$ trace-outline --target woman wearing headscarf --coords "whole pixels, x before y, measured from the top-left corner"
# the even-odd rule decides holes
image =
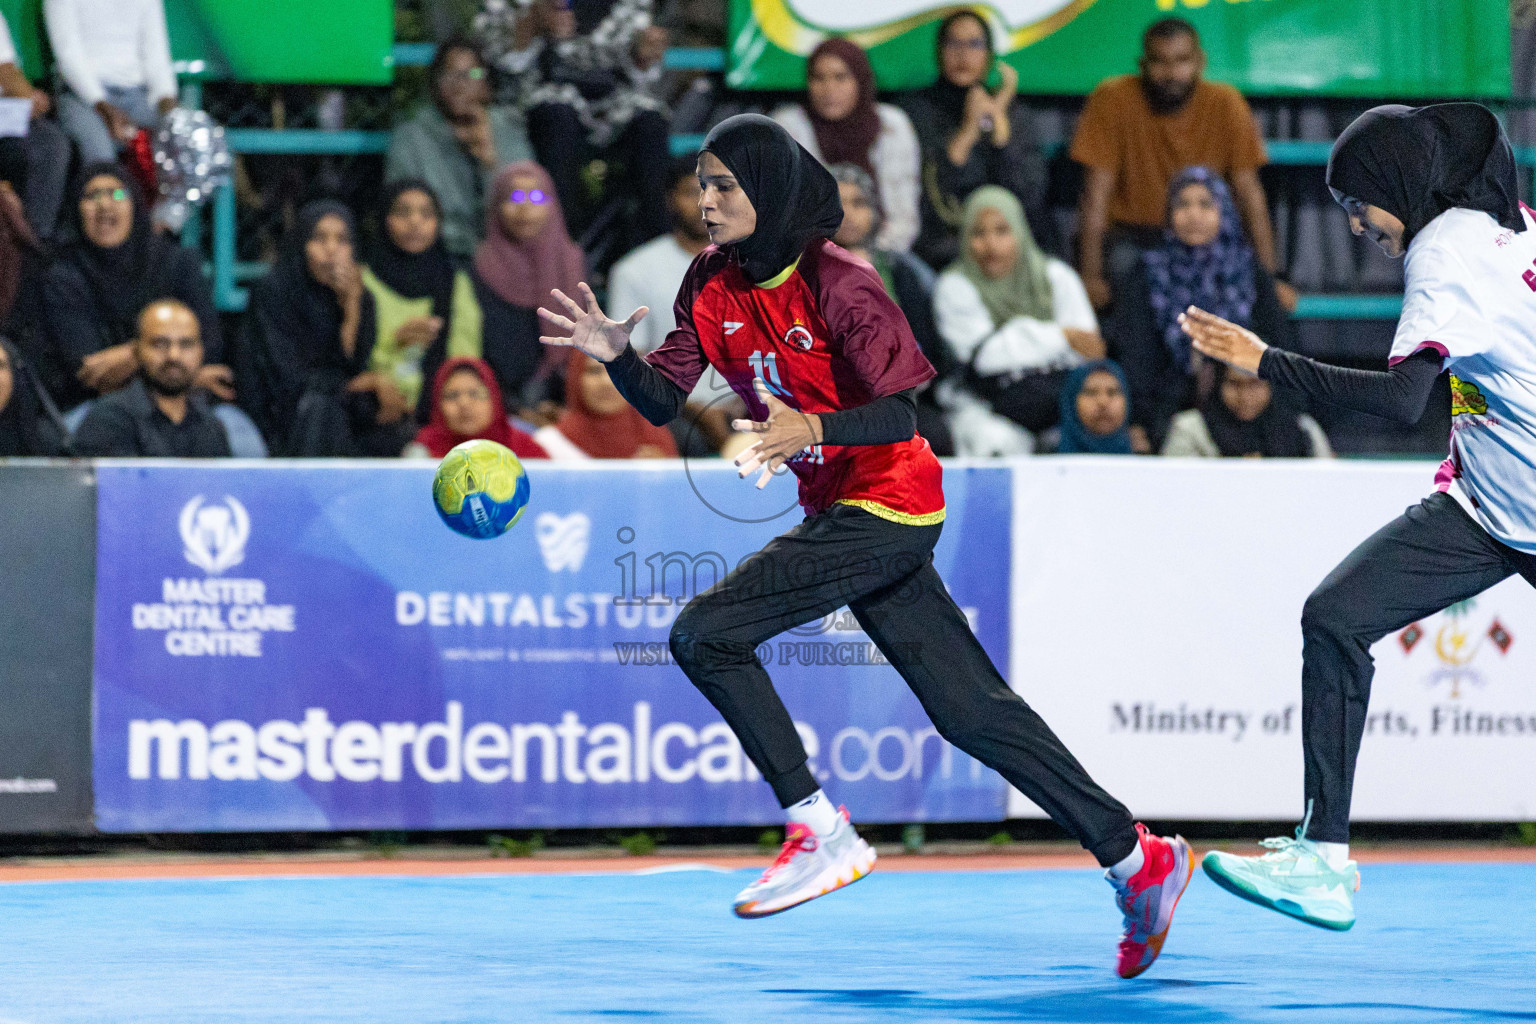
[[[39,314],[48,386],[65,410],[125,384],[138,369],[132,350],[139,313],[153,299],[173,297],[187,304],[197,316],[207,361],[195,382],[225,401],[234,398],[233,381],[224,357],[219,321],[197,251],[157,235],[150,224],[149,208],[133,176],[116,163],[92,163],[83,168],[75,179],[71,201],[77,237],[61,249],[44,274]]]
[[[1184,411],[1173,417],[1161,454],[1172,457],[1323,458],[1332,457],[1332,449],[1323,430],[1313,418],[1302,412],[1282,394],[1277,395],[1265,380],[1231,366],[1220,366],[1220,381],[1198,408]]]
[[[827,166],[850,164],[867,173],[876,184],[883,218],[873,243],[884,251],[905,252],[910,249],[919,229],[919,177],[921,157],[917,138],[907,114],[892,104],[877,103],[874,71],[863,49],[847,39],[833,37],[816,46],[807,60],[807,93],[802,102],[779,107],[771,116],[805,149]]]
[[[962,8],[941,21],[936,37],[938,77],[933,85],[907,95],[902,104],[910,116],[921,150],[921,228],[912,250],[937,270],[950,265],[960,253],[962,208],[967,197],[979,186],[990,184],[1010,190],[1026,208],[1033,231],[1049,251],[1059,250],[1055,226],[1045,202],[1047,175],[1026,107],[1017,102],[1017,73],[1009,64],[997,60],[991,29],[978,13]],[[994,90],[986,85],[995,70],[1000,82]]]
[[[1418,421],[1441,369],[1451,372],[1452,416],[1450,455],[1436,476],[1434,492],[1360,545],[1312,592],[1303,609],[1302,727],[1306,812],[1294,839],[1265,840],[1271,852],[1254,858],[1212,852],[1204,867],[1218,883],[1250,900],[1328,928],[1350,928],[1359,873],[1348,852],[1351,789],[1369,701],[1373,642],[1517,574],[1536,583],[1536,346],[1536,270],[1536,219],[1520,205],[1512,150],[1495,115],[1476,103],[1454,103],[1412,108],[1396,105],[1376,107],[1356,119],[1334,144],[1326,174],[1327,185],[1349,215],[1353,232],[1371,237],[1389,257],[1407,254],[1403,307],[1386,372],[1332,367],[1265,344],[1258,334],[1193,307],[1183,319],[1197,351],[1314,398],[1407,423]],[[1470,510],[1448,492],[1454,487]]]
[[[964,246],[960,258],[938,277],[933,300],[936,327],[958,369],[954,379],[940,384],[938,399],[948,410],[958,453],[967,455],[1018,454],[1034,450],[1031,434],[1053,427],[1058,419],[1060,390],[1068,372],[1086,360],[1103,358],[1106,351],[1091,304],[1075,271],[1062,261],[1046,256],[1035,243],[1016,196],[998,186],[981,186],[967,199],[962,220]]]
[[[241,402],[261,429],[275,454],[298,456],[396,456],[416,432],[410,408],[391,375],[369,369],[369,361],[377,336],[375,304],[354,258],[355,223],[350,210],[334,200],[317,200],[304,206],[271,272],[254,287],[237,358]]]
[[[1078,367],[1070,372],[1060,393],[1059,436],[1055,449],[1056,454],[1100,454],[1129,455],[1134,453],[1128,418],[1129,403],[1125,376],[1117,364],[1109,360],[1098,360]]]
[[[48,408],[49,402],[36,379],[16,348],[6,339],[0,337],[0,458],[56,456],[61,453],[63,432],[56,411]]]
[[[1228,186],[1218,174],[1206,167],[1190,167],[1179,172],[1170,182],[1163,238],[1159,245],[1143,252],[1141,263],[1114,288],[1122,300],[1115,303],[1104,331],[1131,384],[1132,421],[1150,440],[1152,447],[1161,447],[1174,413],[1200,404],[1212,391],[1209,374],[1198,388],[1198,361],[1177,317],[1192,304],[1254,331],[1269,343],[1284,348],[1293,347],[1294,329],[1277,297],[1274,279],[1260,264],[1246,238]]]
[[[561,204],[549,174],[538,163],[523,161],[508,165],[497,174],[487,201],[487,234],[475,254],[474,271],[483,319],[484,357],[493,367],[503,391],[517,406],[534,405],[539,398],[558,399],[559,395],[539,394],[536,381],[551,378],[559,366],[548,359],[539,343],[540,329],[536,310],[554,288],[571,295],[586,273],[584,253],[569,235]]]
[[[914,429],[913,389],[934,376],[904,319],[870,266],[830,242],[842,218],[836,181],[772,119],[750,114],[727,118],[710,133],[700,154],[701,210],[714,244],[697,258],[676,299],[677,330],[643,359],[628,343],[628,331],[648,312],[642,306],[621,322],[608,319],[584,284],[578,302],[556,292],[563,314],[543,312],[552,329],[571,332],[545,341],[575,347],[603,363],[617,388],[653,425],[675,417],[707,364],[716,367],[753,414],[737,424],[760,438],[736,459],[742,477],[757,472],[760,489],[781,465],[795,472],[806,518],[687,604],[673,624],[669,643],[679,665],[723,716],[788,814],[788,838],[775,865],[736,897],[735,913],[748,919],[784,910],[862,877],[874,866],[874,854],[818,785],[793,722],[754,651],[761,642],[845,605],[919,697],[941,734],[1012,782],[1076,836],[1111,872],[1128,922],[1118,969],[1128,977],[1147,969],[1164,939],[1139,921],[1166,921],[1189,875],[1188,845],[1153,837],[1092,780],[996,670],[932,565],[945,511],[940,464]]]
[[[499,387],[490,366],[478,358],[452,357],[438,367],[430,393],[430,420],[401,454],[406,457],[428,457],[441,459],[454,447],[469,440],[484,439],[504,445],[521,459],[548,459],[550,455],[531,435],[515,426],[508,419]]]
[[[432,380],[445,359],[482,355],[482,316],[471,275],[448,252],[442,241],[442,212],[432,188],[422,179],[404,179],[387,184],[381,205],[383,214],[379,239],[362,271],[362,283],[374,298],[376,337],[368,366],[376,372],[391,375],[409,407],[415,410],[419,422],[429,419],[432,397],[422,382]]]
[[[543,436],[552,429],[587,457],[609,459],[654,458],[672,458],[678,455],[672,432],[664,427],[651,424],[620,394],[601,363],[578,350],[571,350],[565,371],[565,409],[553,428],[542,428],[536,437]]]

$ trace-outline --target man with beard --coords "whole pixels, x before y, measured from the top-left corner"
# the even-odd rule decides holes
[[[1103,309],[1111,302],[1111,280],[1134,269],[1141,250],[1161,241],[1169,181],[1182,169],[1193,166],[1211,167],[1228,180],[1257,259],[1271,274],[1278,270],[1265,195],[1256,171],[1267,162],[1263,141],[1246,101],[1233,86],[1202,80],[1206,60],[1194,27],[1178,17],[1155,21],[1144,33],[1139,75],[1120,75],[1104,81],[1088,96],[1069,154],[1086,169],[1080,215],[1079,263],[1082,280],[1096,308]],[[1277,282],[1279,297],[1287,312],[1295,308],[1295,293],[1286,282]]]
[[[141,313],[133,349],[140,370],[127,386],[96,401],[68,445],[74,455],[101,457],[228,457],[232,453],[223,423],[209,411],[200,393],[192,393],[193,382],[204,358],[198,319],[191,309],[179,300],[163,299],[150,303]]]

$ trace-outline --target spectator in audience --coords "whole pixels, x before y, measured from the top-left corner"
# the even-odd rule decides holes
[[[1055,250],[1055,229],[1044,203],[1047,171],[1033,137],[1029,114],[1016,100],[1017,71],[997,59],[987,22],[971,10],[959,10],[941,21],[937,37],[939,78],[933,85],[910,95],[904,103],[919,141],[922,155],[921,229],[912,250],[936,269],[943,269],[959,255],[961,213],[964,200],[978,187],[989,183],[1012,192],[1026,208],[1030,225],[1047,246]],[[985,83],[995,66],[1000,76],[1000,86],[989,93]]]
[[[1174,416],[1161,454],[1174,457],[1254,457],[1329,458],[1334,453],[1320,424],[1288,402],[1275,398],[1270,383],[1235,367],[1222,364],[1221,385],[1198,407]]]
[[[482,285],[478,292],[484,317],[484,333],[490,360],[502,389],[520,406],[532,407],[559,397],[539,390],[563,364],[564,354],[547,353],[539,341],[541,330],[536,311],[541,304],[551,302],[550,293],[556,287],[568,295],[578,296],[577,284],[585,278],[585,257],[568,233],[560,201],[547,171],[530,160],[504,167],[496,177],[487,206],[488,235],[476,252],[473,269]]]
[[[55,235],[64,198],[71,155],[69,137],[47,116],[53,105],[46,92],[33,87],[21,70],[13,38],[4,17],[0,14],[0,94],[9,99],[25,99],[31,102],[31,118],[25,136],[0,138],[0,178],[9,183],[21,199],[28,222],[38,241],[51,241]]]
[[[672,435],[666,428],[652,425],[621,395],[610,379],[605,365],[575,348],[569,351],[566,375],[566,407],[554,429],[571,445],[589,457],[609,459],[676,458],[677,452]],[[565,454],[545,440],[547,427],[534,435],[557,460]]]
[[[694,258],[710,243],[699,208],[700,190],[693,156],[673,161],[668,198],[673,230],[637,248],[614,263],[608,279],[611,307],[630,311],[645,305],[651,312],[631,330],[630,343],[642,355],[659,346],[676,326],[674,305],[679,286]],[[742,415],[745,407],[712,366],[703,373],[688,400],[682,415],[669,424],[680,452],[692,458],[717,454],[732,434],[731,420]]]
[[[863,169],[852,164],[834,164],[828,169],[838,183],[843,219],[832,241],[870,263],[880,277],[887,293],[901,308],[918,343],[942,380],[953,368],[951,358],[934,325],[932,299],[935,276],[931,268],[912,255],[876,247],[884,212],[873,181]],[[919,386],[916,405],[918,434],[928,440],[936,455],[954,455],[953,443],[943,411],[937,403],[931,382]]]
[[[429,183],[441,210],[441,232],[444,245],[454,256],[469,257],[484,236],[486,184],[498,167],[533,156],[522,114],[511,106],[493,105],[489,70],[474,42],[458,37],[438,47],[427,73],[432,101],[422,104],[410,120],[394,129],[386,161],[385,180],[416,179]]]
[[[1139,75],[1119,75],[1103,82],[1087,97],[1070,150],[1071,157],[1086,168],[1080,211],[1079,268],[1095,308],[1106,309],[1112,297],[1111,281],[1134,266],[1139,250],[1159,243],[1170,179],[1183,167],[1207,166],[1230,182],[1254,249],[1263,268],[1272,273],[1278,270],[1269,213],[1257,170],[1267,162],[1263,139],[1246,101],[1233,86],[1202,80],[1206,60],[1193,25],[1176,17],[1155,21],[1144,33]],[[1288,310],[1294,308],[1294,294],[1284,285],[1281,296]]]
[[[139,315],[151,300],[166,297],[178,299],[192,309],[200,326],[202,354],[195,384],[227,402],[235,398],[231,371],[222,363],[223,347],[211,292],[202,271],[200,253],[159,236],[150,226],[148,206],[135,180],[116,163],[92,163],[82,169],[73,192],[78,238],[63,247],[43,275],[40,310],[43,343],[50,372],[47,382],[61,406],[67,409],[124,385],[136,372],[135,347]]]
[[[1128,455],[1137,452],[1129,426],[1127,386],[1124,375],[1117,364],[1108,360],[1098,360],[1078,367],[1071,371],[1062,387],[1059,412],[1060,424],[1055,450],[1059,454],[1105,454]]]
[[[59,455],[63,436],[60,426],[47,412],[45,393],[16,348],[7,340],[0,338],[0,457],[37,457]]]
[[[59,100],[59,118],[86,162],[110,161],[142,129],[152,129],[176,104],[177,84],[172,65],[162,0],[44,0],[46,31],[58,71],[66,87]]]
[[[432,188],[421,179],[399,179],[386,186],[381,207],[383,214],[379,237],[362,272],[362,282],[374,298],[376,333],[369,369],[391,376],[420,423],[426,421],[431,411],[431,396],[422,386],[448,358],[482,355],[481,312],[470,273],[449,254],[443,242],[441,209]]]
[[[1061,389],[1069,371],[1087,360],[1103,359],[1107,350],[1083,286],[1069,266],[1044,254],[1034,242],[1017,197],[999,186],[982,186],[967,199],[962,216],[963,255],[939,276],[933,296],[936,327],[958,368],[955,380],[940,384],[939,401],[948,408],[957,450],[962,455],[1026,453],[1034,448],[1031,433],[1048,429],[1058,421]]]
[[[1218,174],[1206,167],[1181,169],[1170,184],[1162,243],[1142,251],[1140,260],[1115,285],[1123,300],[1116,303],[1104,329],[1130,381],[1133,422],[1146,433],[1154,447],[1161,445],[1173,414],[1196,405],[1211,386],[1197,387],[1198,357],[1176,319],[1191,303],[1254,331],[1269,343],[1291,348],[1293,328],[1279,302],[1273,280],[1245,240],[1228,187]]]
[[[405,398],[391,376],[367,368],[377,334],[375,304],[354,258],[355,223],[350,210],[333,200],[317,200],[302,207],[296,225],[271,272],[253,290],[236,362],[241,401],[278,454],[298,456],[397,456],[417,429]]]
[[[435,374],[430,401],[430,420],[401,454],[407,457],[443,458],[454,447],[471,439],[487,439],[506,446],[521,459],[549,459],[549,454],[532,436],[509,422],[500,389],[490,366],[479,358],[455,357],[442,364]]]
[[[875,74],[863,49],[847,39],[834,37],[821,42],[807,60],[807,95],[801,103],[782,106],[772,115],[804,148],[825,165],[852,164],[874,179],[884,217],[874,242],[882,250],[904,252],[910,249],[919,231],[919,184],[921,153],[910,118],[897,106],[876,103]]]
[[[69,441],[72,453],[86,457],[226,457],[232,455],[229,437],[222,422],[209,411],[201,394],[192,389],[204,357],[198,319],[192,309],[177,299],[160,299],[146,306],[139,317],[134,345],[136,373],[127,386],[95,402]]]
[[[588,209],[581,183],[581,170],[595,153],[623,161],[630,190],[637,201],[638,242],[668,231],[665,195],[669,123],[658,90],[668,38],[666,30],[652,23],[653,0],[588,0],[574,5],[563,0],[515,0],[520,8],[509,47],[498,66],[517,80],[537,159],[552,174],[558,194],[577,224],[587,223]]]

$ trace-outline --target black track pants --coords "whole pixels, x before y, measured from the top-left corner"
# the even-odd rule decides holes
[[[723,716],[784,807],[799,801],[820,788],[806,765],[807,755],[790,717],[755,652],[758,645],[785,630],[811,622],[846,604],[868,635],[916,694],[941,736],[996,771],[1046,811],[1105,866],[1127,857],[1138,841],[1128,809],[1098,787],[1042,719],[1011,690],[991,662],[932,565],[932,550],[943,527],[896,524],[853,506],[836,505],[781,535],[683,608],[671,630],[671,649],[680,666]]]
[[[1305,796],[1313,805],[1308,837],[1323,842],[1347,842],[1354,771],[1364,730],[1374,664],[1369,652],[1372,644],[1392,632],[1483,591],[1517,572],[1536,583],[1536,559],[1496,540],[1449,495],[1437,492],[1409,509],[1357,547],[1310,595],[1303,609],[1303,738],[1305,765]]]

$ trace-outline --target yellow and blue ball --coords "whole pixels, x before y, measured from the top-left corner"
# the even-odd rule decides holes
[[[467,537],[485,539],[499,536],[516,524],[528,504],[530,490],[529,480],[517,456],[505,446],[489,440],[477,439],[465,442],[451,449],[438,466],[433,482],[434,503],[440,516],[449,527]]]

